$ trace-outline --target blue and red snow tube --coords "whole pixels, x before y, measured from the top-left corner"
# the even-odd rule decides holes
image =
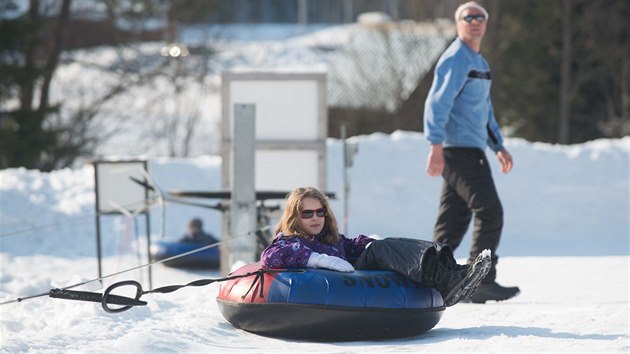
[[[272,270],[241,278],[222,282],[217,300],[220,310],[226,319],[235,327],[264,336],[323,341],[372,340],[414,336],[430,330],[439,322],[445,308],[442,297],[435,289],[427,288],[395,272],[375,270],[358,270],[352,273],[344,273],[321,269],[302,269]],[[261,266],[257,263],[244,266],[229,275],[233,276],[256,272]]]
[[[163,262],[163,264],[170,267],[183,268],[216,269],[220,267],[220,252],[218,247],[213,247],[185,256]],[[153,261],[160,261],[195,250],[208,245],[207,243],[183,242],[174,242],[160,241],[151,245],[151,257]]]

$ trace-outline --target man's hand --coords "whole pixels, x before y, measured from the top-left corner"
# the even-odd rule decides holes
[[[507,173],[511,171],[513,166],[513,162],[511,154],[504,148],[503,148],[496,154],[501,166],[501,170],[503,173]]]
[[[430,147],[430,151],[428,156],[427,165],[426,171],[428,175],[433,176],[439,176],[442,174],[445,165],[443,151],[443,146],[440,144],[432,144]]]

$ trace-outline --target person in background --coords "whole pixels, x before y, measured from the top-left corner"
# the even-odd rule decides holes
[[[203,224],[201,218],[192,218],[188,224],[188,231],[180,240],[180,242],[187,242],[209,244],[213,244],[219,242],[213,235],[206,233],[203,229]]]
[[[323,268],[343,272],[351,272],[357,269],[375,269],[395,271],[417,282],[436,289],[440,292],[446,306],[451,306],[469,297],[490,269],[491,256],[489,251],[481,252],[471,265],[458,265],[449,246],[428,241],[403,238],[387,238],[379,240],[361,234],[355,238],[348,238],[338,232],[337,222],[325,195],[315,188],[308,187],[296,189],[287,195],[285,208],[276,229],[276,235],[271,244],[261,254],[261,265],[265,268]]]
[[[519,287],[503,287],[496,282],[497,251],[503,226],[503,210],[485,153],[486,145],[495,153],[504,174],[510,172],[513,166],[512,156],[504,146],[500,128],[495,118],[490,96],[491,78],[489,66],[480,52],[481,43],[489,16],[486,10],[478,3],[472,1],[461,5],[454,14],[457,27],[457,37],[441,56],[436,66],[432,86],[426,99],[424,111],[424,133],[430,144],[426,170],[430,176],[443,176],[443,181],[438,218],[434,230],[433,241],[448,244],[455,250],[462,240],[474,215],[474,229],[469,262],[473,262],[482,249],[492,250],[492,266],[489,273],[472,296],[471,302],[484,303],[489,300],[505,300],[515,296],[520,292]]]

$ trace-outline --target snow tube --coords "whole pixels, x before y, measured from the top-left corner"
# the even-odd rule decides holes
[[[439,322],[445,308],[441,295],[434,289],[426,287],[394,272],[377,270],[358,270],[352,273],[344,273],[321,269],[307,269],[266,270],[243,278],[232,279],[221,284],[217,300],[220,310],[227,321],[238,328],[264,336],[322,341],[373,340],[414,336],[430,330]],[[242,275],[260,270],[260,265],[254,262],[233,272],[230,276]]]
[[[163,264],[170,267],[185,268],[195,268],[216,269],[220,267],[220,252],[218,247],[213,247],[186,256],[163,262]],[[161,241],[152,245],[151,250],[152,261],[159,261],[197,249],[209,245],[206,243],[184,242],[167,242]]]

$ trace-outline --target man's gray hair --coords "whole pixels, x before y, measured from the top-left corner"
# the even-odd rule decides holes
[[[474,1],[470,1],[459,6],[456,11],[455,14],[455,21],[459,21],[464,10],[473,8],[478,10],[484,14],[487,20],[489,19],[489,15],[487,11],[478,3]]]

